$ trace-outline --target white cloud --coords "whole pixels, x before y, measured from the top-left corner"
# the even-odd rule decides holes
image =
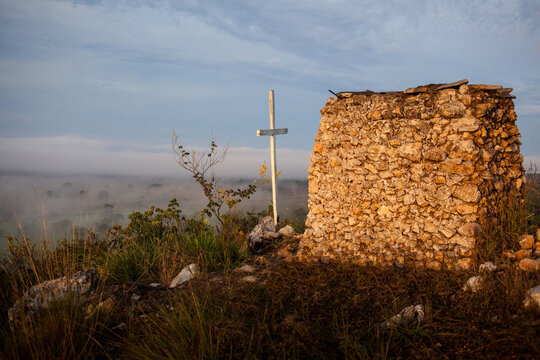
[[[170,144],[155,145],[139,144],[135,147],[128,143],[110,143],[100,140],[83,138],[71,135],[43,137],[0,138],[0,171],[37,173],[57,175],[75,174],[151,176],[186,176],[191,175],[180,168],[175,162]],[[221,177],[242,178],[257,178],[260,166],[264,163],[269,164],[269,150],[245,147],[230,148],[224,163],[220,164],[216,169],[216,175]],[[310,151],[283,148],[278,150],[278,167],[284,178],[303,179],[307,177]],[[202,148],[193,148],[198,152]]]
[[[518,107],[517,107],[516,111],[518,114],[519,115],[540,115],[540,105],[523,105]]]

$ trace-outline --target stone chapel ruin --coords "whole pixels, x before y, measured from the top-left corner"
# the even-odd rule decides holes
[[[330,98],[321,112],[322,116],[312,153],[309,171],[309,212],[306,222],[307,229],[300,245],[300,256],[339,258],[347,258],[360,263],[388,263],[410,261],[422,263],[434,268],[449,267],[468,268],[481,218],[492,211],[497,194],[519,190],[524,182],[523,158],[519,150],[520,143],[511,89],[493,85],[468,85],[467,79],[451,84],[433,84],[396,92],[341,92]]]

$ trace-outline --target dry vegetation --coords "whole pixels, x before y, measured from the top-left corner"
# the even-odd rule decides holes
[[[219,229],[211,227],[201,218],[184,219],[175,200],[167,209],[151,209],[143,213],[132,213],[128,226],[112,228],[106,236],[98,237],[91,234],[74,234],[74,238],[53,249],[46,242],[34,245],[26,238],[9,238],[8,256],[3,260],[0,275],[0,357],[9,359],[127,358],[132,359],[293,358],[358,358],[362,359],[407,358],[527,358],[540,358],[540,314],[538,309],[524,309],[523,302],[525,291],[540,283],[539,273],[520,271],[500,256],[503,249],[516,247],[518,235],[538,228],[538,182],[529,180],[528,201],[524,203],[511,196],[501,197],[496,218],[486,223],[476,255],[476,264],[490,259],[498,264],[500,270],[488,275],[484,287],[477,293],[462,291],[463,284],[474,272],[435,271],[411,264],[400,267],[357,266],[350,263],[297,262],[290,254],[297,246],[298,239],[275,244],[264,257],[254,257],[245,251],[246,234],[262,214],[225,215]],[[7,310],[31,285],[88,268],[96,269],[100,279],[91,296],[80,298],[74,297],[55,303],[34,315],[25,315],[11,324],[7,318]],[[420,303],[425,306],[426,318],[422,323],[405,323],[383,330],[379,325],[406,306]],[[203,275],[175,289],[166,286],[181,268],[195,261],[203,271]],[[257,281],[252,284],[241,280],[244,275],[234,269],[245,262],[254,266]],[[165,286],[151,287],[151,282],[159,282]],[[301,231],[301,221],[294,224]],[[134,293],[142,297],[133,301]]]

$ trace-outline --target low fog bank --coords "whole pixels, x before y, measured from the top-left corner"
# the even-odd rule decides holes
[[[199,185],[191,177],[145,177],[123,176],[51,176],[8,173],[0,173],[0,236],[0,254],[4,251],[6,243],[4,234],[21,235],[20,226],[28,237],[35,241],[45,237],[55,242],[63,238],[71,238],[73,230],[90,228],[99,233],[106,231],[111,225],[118,224],[125,225],[128,220],[128,215],[134,211],[143,211],[152,206],[165,207],[173,197],[177,199],[185,216],[197,215],[206,204],[205,198]],[[307,180],[280,180],[278,186],[280,214],[283,217],[301,217],[307,212]],[[267,208],[271,203],[271,185],[259,185],[256,193],[250,198],[239,205],[244,211],[259,211]],[[218,182],[221,187],[242,187],[253,182],[253,179],[236,179],[228,178]]]
[[[0,172],[15,173],[49,174],[53,176],[61,174],[84,174],[143,177],[153,174],[170,177],[182,176],[186,174],[178,165],[174,159],[172,144],[136,144],[79,137],[74,135],[62,136],[5,138],[0,136]],[[216,175],[220,177],[237,178],[254,178],[258,176],[258,171],[262,164],[270,162],[270,152],[269,148],[229,147],[225,161],[215,166]],[[279,169],[284,179],[306,179],[311,151],[278,147],[277,154]],[[202,153],[207,148],[194,146],[186,146],[186,150]],[[226,144],[219,143],[219,150],[227,148]]]

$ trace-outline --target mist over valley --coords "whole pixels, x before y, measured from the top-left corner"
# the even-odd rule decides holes
[[[4,253],[7,242],[5,235],[19,236],[23,234],[35,242],[44,239],[56,243],[63,239],[72,239],[74,231],[85,231],[89,229],[101,235],[114,224],[127,225],[131,212],[148,210],[151,206],[166,207],[171,199],[176,198],[185,217],[197,216],[207,203],[200,186],[191,177],[152,177],[83,175],[63,176],[8,173],[0,173],[0,237],[0,253]],[[278,181],[278,201],[281,218],[295,218],[304,217],[307,212],[307,199],[308,191],[307,180],[285,180]],[[271,202],[271,185],[258,185],[256,193],[235,207],[239,210],[257,212],[267,209]],[[220,188],[233,188],[244,187],[253,182],[253,179],[226,179],[217,183]]]

